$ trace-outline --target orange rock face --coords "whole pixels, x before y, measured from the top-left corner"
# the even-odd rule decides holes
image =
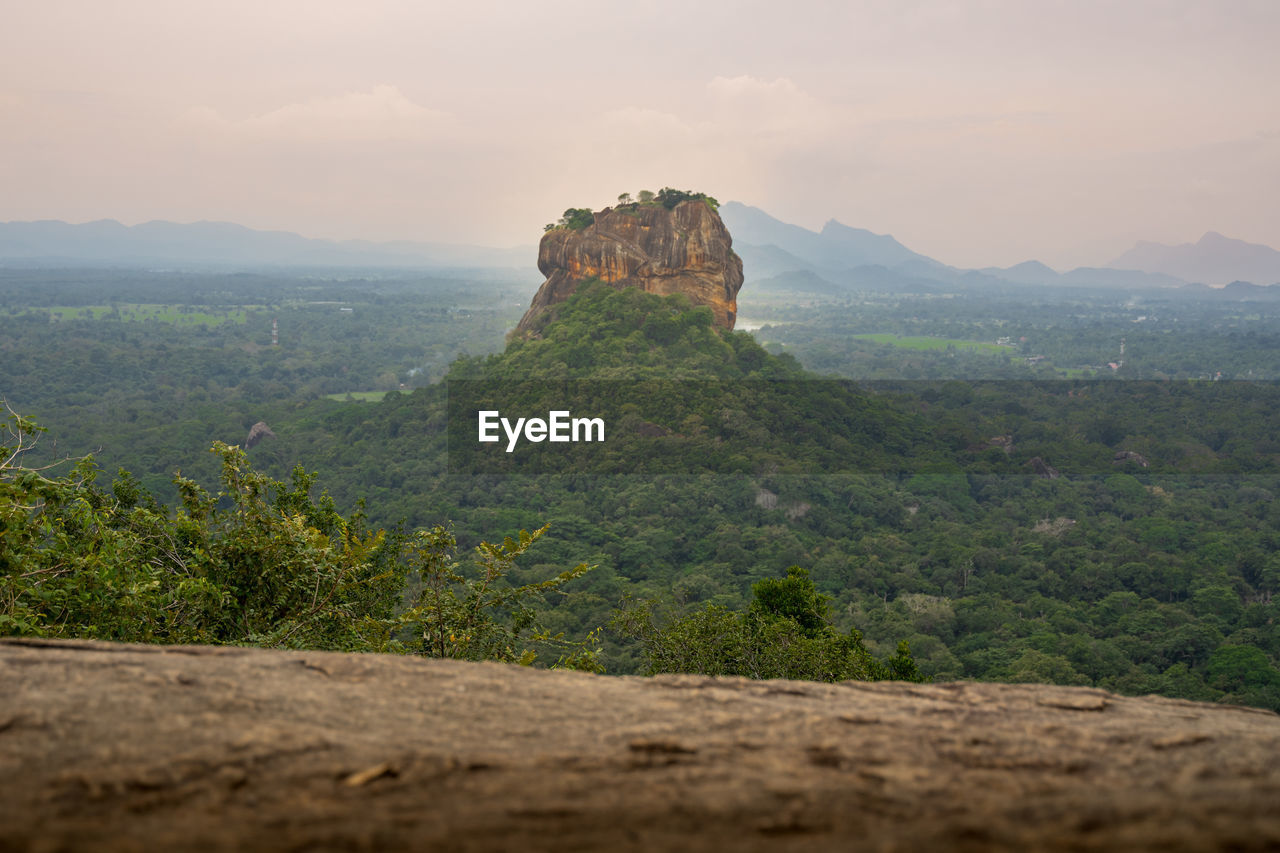
[[[586,279],[598,279],[616,288],[635,287],[657,295],[685,294],[693,304],[711,307],[717,325],[732,330],[736,319],[736,297],[743,281],[742,260],[732,251],[732,240],[719,215],[701,200],[683,202],[670,211],[660,205],[627,205],[596,212],[594,223],[582,230],[560,228],[547,232],[540,243],[538,267],[547,276],[517,328],[517,334],[529,331],[532,319],[548,307],[568,299]]]

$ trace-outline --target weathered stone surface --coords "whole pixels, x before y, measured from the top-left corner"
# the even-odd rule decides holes
[[[269,438],[276,438],[276,435],[264,421],[259,421],[252,426],[246,438],[244,445],[246,450],[250,449],[262,441]]]
[[[732,250],[732,240],[718,214],[702,201],[686,201],[669,210],[660,205],[627,205],[596,212],[594,224],[580,230],[560,228],[545,233],[540,244],[538,266],[546,278],[516,329],[518,334],[530,331],[532,320],[546,308],[569,298],[583,281],[594,277],[617,288],[634,287],[659,295],[684,294],[696,305],[710,306],[718,325],[732,330],[736,319],[736,296],[743,283],[742,261]]]
[[[123,646],[86,642],[0,641],[0,850],[29,850],[528,849],[693,850],[1260,850],[1280,847],[1280,718],[1268,712],[1157,698],[1126,698],[1091,689],[1028,685],[757,682],[689,676],[621,678],[401,657],[220,648]]]

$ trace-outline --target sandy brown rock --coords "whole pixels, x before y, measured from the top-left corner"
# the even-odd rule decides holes
[[[250,449],[260,442],[269,438],[276,438],[276,435],[264,421],[259,421],[252,426],[245,440],[244,445],[246,450]]]
[[[756,682],[688,676],[621,678],[399,657],[211,648],[0,641],[0,850],[40,850],[714,849],[1019,850],[1263,850],[1280,846],[1280,718],[1269,712],[1157,698],[1123,698],[1093,689],[1025,685]]]
[[[656,204],[622,206],[597,212],[593,224],[581,230],[558,228],[544,234],[539,247],[538,267],[547,276],[517,328],[517,333],[529,332],[534,319],[548,307],[568,299],[584,280],[595,278],[618,288],[635,287],[657,295],[685,294],[693,304],[710,306],[718,325],[732,330],[737,316],[736,297],[743,283],[742,261],[732,250],[732,240],[718,214],[702,201],[686,201],[669,210]]]

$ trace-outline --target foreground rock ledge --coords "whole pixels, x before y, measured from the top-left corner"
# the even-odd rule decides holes
[[[1280,718],[1269,712],[1159,698],[1124,698],[1093,689],[1026,685],[768,682],[683,676],[642,679],[377,655],[0,640],[0,850],[319,849],[817,849],[916,850],[1275,849],[1280,843]]]

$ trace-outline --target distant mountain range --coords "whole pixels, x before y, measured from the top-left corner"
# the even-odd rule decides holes
[[[1111,267],[1136,269],[1175,276],[1184,280],[1214,285],[1223,285],[1237,281],[1270,284],[1280,282],[1280,252],[1270,247],[1229,238],[1215,232],[1208,232],[1197,242],[1171,246],[1150,242],[1141,242],[1111,263]]]
[[[1034,259],[1008,268],[958,269],[916,252],[891,237],[830,220],[817,232],[779,220],[759,209],[735,201],[720,206],[720,214],[733,237],[735,250],[743,258],[747,281],[772,290],[786,289],[828,294],[863,289],[932,292],[963,286],[1057,286],[1123,289],[1184,288],[1189,292],[1211,292],[1196,285],[1240,283],[1214,292],[1228,298],[1280,298],[1280,287],[1253,287],[1280,284],[1280,251],[1209,232],[1198,243],[1169,246],[1143,241],[1105,267],[1082,267],[1061,274]],[[129,227],[110,219],[77,224],[47,221],[0,223],[0,266],[130,265],[197,267],[331,267],[423,269],[464,268],[511,269],[533,273],[537,259],[536,247],[499,248],[420,242],[336,241],[310,238],[284,231],[260,231],[225,222],[172,223],[158,220]]]
[[[910,250],[892,237],[849,227],[831,219],[819,233],[783,222],[754,207],[732,202],[721,206],[721,215],[734,238],[734,248],[743,259],[748,282],[759,281],[766,289],[799,289],[820,294],[867,286],[911,292],[937,290],[957,285],[980,286],[1034,285],[1122,289],[1181,288],[1187,292],[1241,299],[1280,298],[1280,252],[1265,246],[1233,240],[1211,232],[1195,245],[1169,246],[1143,242],[1105,267],[1080,267],[1061,274],[1034,259],[1008,268],[957,269]],[[1201,285],[1230,284],[1214,291]]]
[[[828,221],[820,233],[779,221],[760,209],[730,201],[720,207],[720,214],[734,239],[735,246],[777,250],[769,254],[774,263],[794,263],[798,260],[803,266],[832,270],[849,269],[862,266],[878,266],[893,268],[911,261],[921,262],[925,267],[945,269],[944,265],[908,249],[892,237],[846,226],[834,220]]]
[[[1079,268],[1062,274],[1037,261],[1028,261],[1008,268],[958,269],[911,250],[892,237],[850,227],[831,219],[819,233],[780,221],[759,209],[730,201],[719,210],[734,239],[734,248],[743,259],[747,282],[757,281],[772,289],[800,289],[821,294],[853,288],[875,288],[913,292],[942,290],[956,285],[1006,287],[1010,285],[1070,286],[1121,288],[1161,288],[1187,285],[1187,280],[1161,272],[1132,268]]]
[[[31,265],[82,263],[220,266],[363,267],[437,268],[444,267],[533,267],[537,254],[535,246],[506,249],[459,245],[409,242],[336,241],[310,238],[284,231],[260,231],[226,222],[199,222],[186,225],[158,220],[129,227],[111,219],[78,224],[47,220],[43,221],[0,223],[0,263]]]

